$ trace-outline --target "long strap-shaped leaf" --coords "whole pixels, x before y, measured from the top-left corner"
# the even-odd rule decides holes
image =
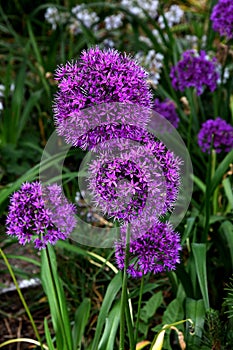
[[[73,350],[72,341],[71,329],[67,309],[64,292],[61,281],[57,273],[57,267],[56,258],[53,247],[48,245],[41,253],[41,278],[43,287],[46,294],[48,298],[52,319],[54,329],[56,334],[56,338],[57,350]]]
[[[195,265],[198,279],[203,299],[204,300],[205,310],[209,310],[209,300],[208,291],[207,280],[206,259],[206,244],[204,243],[192,243],[192,249],[194,257]]]
[[[122,279],[121,273],[119,272],[114,277],[110,283],[107,289],[106,294],[103,301],[98,319],[96,330],[91,350],[97,350],[104,325],[109,313],[109,311],[112,305],[113,301],[115,301],[116,296],[119,291],[121,287]]]

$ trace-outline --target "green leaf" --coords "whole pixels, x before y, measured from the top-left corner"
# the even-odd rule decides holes
[[[59,161],[63,160],[66,154],[66,152],[61,152],[57,154],[56,154],[48,159],[45,160],[41,162],[28,171],[13,183],[9,184],[9,186],[4,188],[5,189],[0,190],[0,205],[6,200],[8,196],[18,189],[21,185],[22,183],[27,181],[29,182],[35,180],[38,176],[39,172],[41,173],[52,166],[53,164],[57,164]]]
[[[224,190],[231,207],[232,210],[233,208],[233,195],[231,183],[229,178],[228,177],[223,180],[223,184]]]
[[[47,319],[45,317],[44,320],[44,327],[46,340],[49,350],[55,350],[51,337],[48,325]]]
[[[158,291],[160,292],[155,293],[145,304],[141,310],[140,315],[140,319],[147,323],[149,319],[150,318],[154,315],[158,307],[162,304],[163,300],[162,291]]]
[[[91,300],[88,298],[84,298],[84,299],[76,311],[75,316],[75,322],[72,331],[73,342],[74,346],[73,348],[74,350],[79,349],[81,349],[82,336],[83,336],[85,329],[87,323],[89,318],[91,305]]]
[[[162,323],[165,324],[171,324],[184,318],[184,312],[183,308],[182,303],[179,302],[178,299],[174,299],[168,306],[165,311],[162,319]]]
[[[221,235],[223,235],[227,243],[227,247],[229,250],[230,255],[231,259],[231,267],[233,267],[233,224],[229,221],[228,220],[224,222],[220,225],[219,231]]]
[[[200,288],[204,302],[205,307],[205,311],[209,309],[209,300],[208,291],[207,280],[206,259],[206,244],[204,243],[192,243],[192,250],[194,258],[195,266]]]
[[[99,315],[95,334],[91,349],[94,350],[98,349],[98,346],[99,342],[106,319],[109,315],[109,311],[112,305],[112,304],[115,300],[116,296],[120,289],[121,288],[122,280],[121,272],[118,272],[114,277],[108,286],[100,311]]]
[[[120,318],[120,301],[118,301],[112,309],[109,314],[109,315],[106,319],[105,328],[102,336],[99,343],[98,350],[104,350],[108,349],[109,350],[113,350],[115,345],[116,333],[119,326]]]
[[[206,192],[206,188],[205,184],[197,177],[198,176],[192,175],[193,182],[197,185],[200,190],[204,193]]]
[[[187,238],[189,238],[191,232],[193,228],[196,218],[197,217],[191,217],[187,219],[184,232],[182,236],[181,245],[183,245]]]
[[[222,178],[228,169],[230,164],[233,163],[233,149],[232,151],[228,153],[221,163],[219,164],[218,168],[217,168],[213,178],[212,179],[210,186],[210,194],[212,194],[219,183],[221,183]]]
[[[24,109],[21,116],[20,115],[19,123],[17,131],[17,140],[19,139],[22,131],[27,121],[30,116],[31,111],[34,106],[39,100],[40,99],[42,94],[42,90],[40,90],[38,91],[31,94],[33,95],[30,96]]]
[[[66,303],[65,296],[61,281],[57,273],[57,267],[56,258],[53,247],[47,244],[47,247],[41,251],[41,279],[44,290],[48,298],[52,319],[53,325],[56,335],[56,341],[58,349],[71,350],[73,349],[72,344],[72,339],[70,323],[68,315]]]
[[[24,256],[20,256],[12,254],[8,254],[6,255],[8,259],[17,259],[25,261],[31,264],[35,264],[33,265],[40,267],[41,265],[40,261],[35,260],[35,259]]]
[[[194,322],[195,330],[194,328],[195,333],[195,337],[189,335],[190,343],[197,345],[199,345],[202,336],[205,318],[205,307],[203,299],[195,300],[187,297],[186,302],[186,317],[190,318]]]

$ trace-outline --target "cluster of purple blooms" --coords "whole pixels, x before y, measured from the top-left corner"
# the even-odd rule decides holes
[[[162,272],[165,270],[174,270],[178,262],[179,264],[180,239],[178,233],[175,232],[169,223],[157,222],[150,228],[135,239],[130,239],[129,250],[129,264],[127,272],[134,278],[139,278],[148,273],[151,272],[155,274]],[[125,253],[125,239],[123,239],[115,244],[116,252],[116,260],[120,269],[124,269]],[[134,235],[133,228],[131,233]]]
[[[138,277],[151,271],[155,273],[171,269],[179,262],[180,239],[178,234],[173,231],[170,225],[159,221],[160,216],[172,210],[178,194],[180,182],[180,170],[181,160],[168,150],[164,144],[145,129],[153,106],[152,97],[147,79],[148,75],[133,59],[114,50],[101,50],[96,47],[82,52],[80,60],[60,66],[55,73],[59,89],[54,102],[55,123],[58,133],[65,137],[67,143],[92,151],[97,157],[90,167],[89,186],[96,205],[100,206],[107,215],[123,221],[122,238],[116,245],[116,255],[119,268],[124,268],[119,256],[123,258],[125,249],[124,228],[127,222],[133,221],[130,249],[133,258],[128,271],[133,277]],[[65,239],[75,228],[74,207],[62,198],[61,188],[55,185],[46,187],[47,194],[43,197],[41,183],[23,184],[22,189],[12,196],[7,223],[8,234],[18,236],[21,245],[33,240],[36,248],[44,248],[48,242],[53,244],[59,239]],[[124,197],[128,200],[127,204],[121,203]],[[114,153],[115,146],[119,149],[118,154]],[[139,145],[134,149],[132,142]],[[149,217],[150,225],[145,225]],[[125,145],[128,151],[123,152]],[[137,230],[137,236],[133,235]],[[144,220],[142,225],[141,216]],[[139,226],[142,230],[138,231]]]
[[[197,95],[201,95],[204,91],[204,87],[208,87],[212,93],[216,89],[218,80],[220,76],[217,69],[217,65],[216,58],[210,59],[204,50],[200,50],[200,54],[194,50],[188,50],[183,53],[183,59],[181,60],[171,69],[170,76],[172,80],[172,86],[177,90],[183,91],[187,88],[191,88],[192,87],[196,89]]]
[[[121,103],[134,104],[148,108],[152,106],[151,101],[152,95],[150,91],[146,80],[148,73],[131,58],[112,49],[102,50],[96,47],[88,50],[84,50],[81,55],[79,60],[75,62],[69,62],[59,67],[56,71],[55,78],[58,82],[58,86],[59,90],[55,98],[54,105],[55,124],[59,134],[65,137],[67,141],[77,146],[74,140],[69,133],[75,129],[70,127],[75,122],[75,127],[84,130],[91,127],[86,122],[90,122],[90,118],[84,118],[80,115],[80,111],[86,108],[105,103]]]
[[[233,148],[233,127],[224,120],[219,117],[215,119],[210,119],[203,123],[198,135],[198,143],[203,152],[209,152],[212,147],[217,153],[224,152],[230,152]]]
[[[104,203],[109,204],[105,210],[109,216],[130,222],[134,217],[140,215],[145,206],[148,192],[148,186],[147,181],[144,180],[146,175],[145,173],[145,169],[140,169],[140,166],[128,159],[127,160],[119,159],[115,159],[107,162],[105,161],[98,169],[93,189],[96,196],[97,194],[100,201]],[[125,205],[126,200],[124,198],[129,198],[127,205]],[[120,197],[121,201],[116,200]],[[114,208],[111,207],[113,203]],[[124,201],[122,201],[123,197]]]
[[[156,219],[172,210],[178,193],[180,181],[179,173],[180,165],[180,160],[174,156],[172,152],[168,151],[163,143],[152,141],[145,144],[136,146],[127,140],[118,140],[118,152],[104,151],[99,152],[95,160],[91,162],[89,169],[88,185],[93,197],[93,204],[97,205],[104,213],[111,217],[129,222],[134,226],[138,226],[146,222],[148,226],[153,224]]]
[[[225,36],[229,39],[233,39],[233,4],[232,0],[219,0],[217,4],[213,7],[212,13],[210,19],[211,19],[213,23],[212,25],[214,30],[220,33],[221,36]]]
[[[179,119],[178,115],[176,111],[175,103],[172,100],[166,99],[163,101],[158,100],[160,99],[155,99],[154,102],[153,107],[154,111],[160,114],[164,117],[176,128],[177,128],[179,123]]]
[[[21,189],[13,194],[10,200],[9,212],[6,223],[7,225],[7,234],[17,236],[20,244],[24,245],[30,242],[34,242],[35,248],[40,249],[45,248],[48,243],[55,244],[58,239],[65,240],[70,234],[76,226],[75,211],[75,207],[71,204],[70,204],[62,193],[62,188],[55,184],[42,188],[41,182],[35,182],[33,183],[24,183],[21,187]]]

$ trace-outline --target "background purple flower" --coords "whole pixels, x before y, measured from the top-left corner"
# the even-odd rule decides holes
[[[7,230],[7,234],[15,236],[18,238],[20,244],[25,244],[30,242],[34,242],[35,248],[40,249],[44,248],[48,243],[55,244],[58,239],[65,240],[73,230],[76,224],[76,220],[74,214],[75,209],[73,205],[68,203],[68,201],[62,193],[62,188],[55,184],[44,187],[38,182],[34,182],[32,183],[24,183],[19,190],[13,194],[10,200],[9,212],[6,220]]]
[[[212,25],[214,30],[220,33],[221,36],[225,36],[229,39],[233,38],[233,4],[232,0],[219,0],[218,2],[213,8],[210,19],[211,19],[213,23]]]
[[[203,152],[207,152],[211,149],[212,137],[213,139],[213,147],[217,153],[223,152],[230,152],[233,147],[233,127],[224,120],[219,117],[215,119],[210,119],[203,123],[198,135],[198,143]]]
[[[103,50],[96,47],[82,52],[79,60],[74,62],[69,62],[59,67],[56,71],[55,78],[58,82],[58,92],[55,97],[54,104],[55,124],[59,134],[69,138],[71,123],[67,124],[67,120],[71,118],[76,121],[75,128],[85,129],[87,123],[91,118],[85,120],[80,112],[83,109],[104,103],[111,103],[115,102],[133,104],[146,108],[150,108],[152,104],[152,96],[147,80],[147,73],[134,59],[113,49]],[[98,126],[98,117],[95,126]]]
[[[129,264],[127,271],[132,277],[139,278],[151,272],[155,274],[161,272],[175,269],[176,264],[180,262],[179,251],[181,250],[179,234],[174,231],[169,223],[156,222],[153,227],[141,234],[136,238],[131,238],[130,242],[129,251],[130,251]],[[115,256],[118,267],[122,270],[124,269],[125,255],[125,239],[122,239],[115,243]],[[133,228],[132,230],[132,235],[134,236]]]
[[[176,66],[172,67],[170,74],[172,81],[172,86],[177,90],[183,91],[187,88],[193,87],[197,89],[197,94],[200,95],[203,93],[204,87],[208,87],[211,92],[215,90],[217,86],[217,82],[219,78],[219,74],[217,70],[216,60],[214,57],[211,61],[207,56],[205,51],[200,51],[200,54],[193,50],[188,50],[183,53],[183,59],[178,62]]]
[[[160,114],[164,117],[176,128],[178,127],[179,119],[179,118],[176,111],[175,104],[172,100],[166,99],[162,102],[158,100],[160,99],[156,99],[154,100],[153,109],[154,111]],[[154,123],[153,122],[153,117],[152,115],[152,120],[150,124]]]

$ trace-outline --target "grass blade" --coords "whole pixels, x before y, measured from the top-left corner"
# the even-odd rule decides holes
[[[90,314],[91,302],[89,298],[85,298],[79,306],[75,314],[75,322],[74,326],[72,330],[73,344],[73,348],[74,350],[79,349],[81,349],[82,336],[83,336],[89,317]]]
[[[197,275],[202,295],[204,302],[205,310],[209,310],[209,300],[207,282],[206,258],[206,244],[204,243],[192,243],[192,251],[193,253],[196,270]]]

